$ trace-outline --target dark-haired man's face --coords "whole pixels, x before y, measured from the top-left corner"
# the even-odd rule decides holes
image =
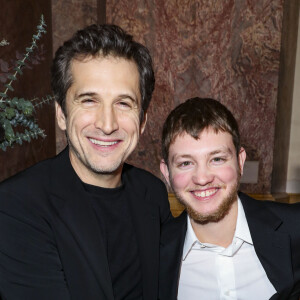
[[[237,192],[240,178],[246,156],[245,150],[242,148],[237,158],[236,151],[230,134],[226,132],[221,132],[215,133],[212,129],[207,129],[202,132],[197,140],[187,133],[177,136],[174,142],[170,146],[168,167],[163,161],[161,164],[161,170],[165,178],[171,186],[180,202],[185,206],[190,217],[196,222],[202,224],[206,224],[210,222],[217,222],[224,218],[230,210],[233,204],[237,199]]]
[[[107,56],[82,60],[74,60],[71,65],[73,82],[67,93],[66,100],[66,117],[59,106],[57,110],[58,123],[61,129],[66,130],[70,149],[70,157],[72,165],[76,172],[83,181],[92,184],[96,184],[94,178],[99,178],[99,174],[111,175],[120,174],[124,162],[136,147],[140,134],[144,131],[145,121],[141,125],[139,117],[141,106],[141,97],[139,89],[139,73],[135,63],[126,59]]]

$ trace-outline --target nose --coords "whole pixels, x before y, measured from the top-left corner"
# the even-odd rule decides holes
[[[103,106],[97,110],[95,120],[95,127],[101,130],[104,134],[108,135],[118,130],[119,127],[117,118],[116,113],[112,107],[107,106]]]
[[[212,171],[206,166],[198,166],[195,170],[193,175],[192,177],[193,183],[199,185],[204,186],[213,182],[214,178],[214,175]]]

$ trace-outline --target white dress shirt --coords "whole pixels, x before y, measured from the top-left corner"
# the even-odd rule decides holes
[[[267,276],[256,254],[243,208],[240,199],[238,199],[238,214],[236,228],[232,243],[227,248],[207,243],[201,243],[197,238],[193,230],[189,217],[187,219],[187,231],[184,245],[180,277],[179,283],[178,296],[178,300],[189,300],[202,299],[206,300],[245,299],[265,300],[270,298],[276,291]]]

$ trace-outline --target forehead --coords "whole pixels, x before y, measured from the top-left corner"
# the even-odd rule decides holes
[[[137,64],[132,60],[127,59],[122,57],[113,56],[113,55],[104,56],[100,54],[96,56],[76,57],[71,60],[70,66],[70,70],[73,75],[80,75],[80,72],[84,71],[88,71],[92,73],[101,72],[101,73],[106,72],[107,69],[115,72],[119,73],[123,71],[127,72],[131,72],[130,77],[138,77],[139,79],[139,74]]]
[[[227,132],[219,131],[217,133],[211,129],[205,129],[198,135],[198,139],[196,139],[189,134],[185,132],[178,135],[170,145],[169,152],[169,157],[171,158],[175,156],[188,155],[208,155],[217,151],[222,152],[230,152],[235,153],[235,148],[231,134]]]
[[[90,57],[72,59],[70,68],[72,83],[68,92],[74,92],[75,94],[82,93],[93,93],[103,95],[109,93],[113,96],[116,96],[129,93],[130,94],[135,94],[139,101],[140,100],[139,77],[138,67],[134,61],[123,58],[112,56],[102,56],[100,55],[96,57]]]

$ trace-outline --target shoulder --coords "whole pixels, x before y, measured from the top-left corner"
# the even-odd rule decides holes
[[[31,167],[7,179],[0,183],[0,211],[15,213],[19,212],[21,214],[26,212],[31,214],[45,210],[45,202],[48,196],[51,185],[51,176],[50,176],[53,163],[55,162],[56,158],[51,158],[38,163]]]
[[[275,215],[282,220],[282,230],[289,232],[293,237],[297,236],[299,240],[298,241],[300,247],[300,203],[291,204],[274,202],[269,202],[271,203],[265,203],[265,207],[269,209]]]
[[[38,236],[42,233],[46,233],[48,237],[52,236],[52,232],[49,225],[49,221],[51,218],[51,208],[48,201],[49,192],[49,178],[48,174],[51,166],[51,160],[46,160],[31,167],[0,183],[0,234],[2,240],[9,239],[10,234],[14,231],[18,234],[22,234],[24,236]]]
[[[145,170],[126,164],[125,164],[123,168],[123,172],[122,176],[126,185],[127,185],[130,190],[133,190],[136,195],[138,194],[143,197],[145,202],[149,203],[153,207],[158,208],[160,216],[160,223],[163,224],[172,218],[170,207],[168,199],[168,195],[166,187],[164,183],[158,178],[149,172]]]
[[[257,220],[261,220],[265,223],[273,224],[279,231],[288,233],[295,237],[296,236],[300,236],[300,203],[293,204],[281,203],[273,201],[266,201],[256,200],[242,193],[239,194],[247,218],[254,215]]]
[[[244,207],[251,208],[252,210],[257,209],[257,210],[262,209],[266,209],[271,211],[276,215],[280,217],[285,217],[289,218],[294,215],[300,217],[300,203],[289,204],[287,203],[283,203],[272,201],[265,201],[253,199],[253,198],[245,194],[240,192],[239,195],[240,198]]]
[[[31,189],[31,193],[32,192],[39,187],[42,182],[46,179],[49,169],[49,159],[38,163],[35,165],[26,169],[7,179],[0,183],[0,192],[4,192],[4,191],[8,192],[21,193],[28,193]]]
[[[67,153],[68,152],[64,151],[56,156],[39,162],[32,166],[26,169],[7,179],[0,183],[0,192],[7,191],[12,191],[15,193],[23,193],[27,194],[30,193],[31,195],[37,192],[44,187],[49,187],[52,173],[56,171],[57,166],[66,160]]]

